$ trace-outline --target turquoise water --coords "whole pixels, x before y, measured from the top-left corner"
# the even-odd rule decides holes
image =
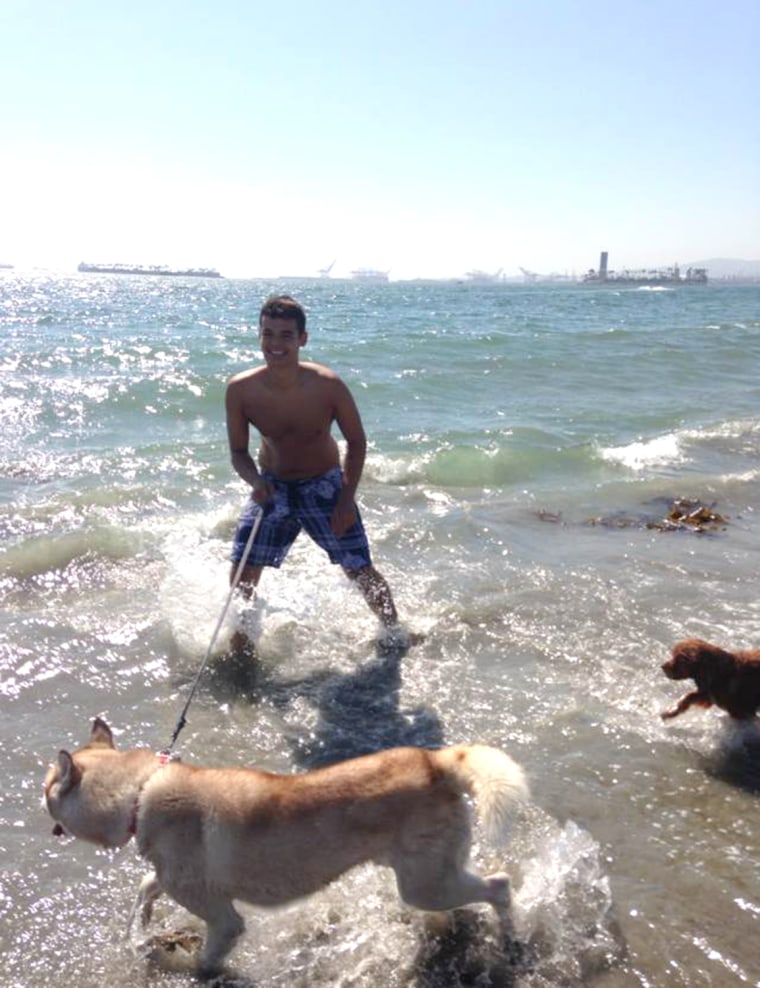
[[[202,281],[101,276],[0,275],[0,526],[2,765],[7,790],[1,814],[3,946],[18,985],[127,985],[143,977],[141,962],[111,939],[128,910],[141,865],[128,851],[112,861],[87,847],[55,843],[37,803],[43,770],[59,747],[83,742],[91,716],[105,714],[126,745],[165,746],[225,602],[229,540],[246,491],[229,466],[223,414],[225,380],[259,359],[255,328],[262,297],[286,289],[308,306],[310,339],[303,356],[336,368],[355,393],[371,444],[360,497],[377,564],[393,587],[404,622],[428,637],[400,659],[376,653],[374,621],[339,573],[301,540],[282,570],[263,577],[260,602],[249,612],[234,604],[223,634],[238,620],[257,630],[263,681],[254,703],[213,675],[204,680],[180,745],[184,757],[212,763],[252,763],[286,772],[390,744],[477,740],[502,745],[528,768],[541,821],[524,827],[514,869],[518,925],[537,955],[517,984],[685,985],[759,983],[758,923],[757,746],[729,729],[720,713],[694,711],[665,726],[656,715],[682,692],[658,671],[673,641],[691,634],[739,647],[757,644],[760,484],[760,287],[712,285],[671,290],[415,283]],[[398,905],[386,877],[368,869],[290,912],[252,920],[234,963],[261,984],[464,985],[472,973],[460,957],[444,977]],[[656,528],[677,496],[714,506],[726,522],[702,534]],[[355,896],[370,904],[364,921],[356,913]],[[166,906],[167,925],[188,918]],[[480,962],[490,978],[487,936]],[[114,903],[105,922],[98,898]]]

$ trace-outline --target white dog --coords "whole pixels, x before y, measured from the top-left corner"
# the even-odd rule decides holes
[[[140,852],[156,870],[141,883],[142,923],[148,924],[155,899],[164,892],[207,923],[206,943],[199,962],[202,974],[215,974],[245,925],[232,903],[236,899],[260,906],[278,906],[323,888],[354,866],[370,861],[393,868],[403,901],[422,910],[448,910],[475,902],[490,903],[507,930],[509,926],[509,880],[503,873],[482,878],[466,869],[471,837],[470,812],[462,795],[472,795],[490,835],[497,835],[512,810],[529,796],[522,770],[510,757],[495,748],[468,744],[436,750],[409,747],[392,749],[298,775],[279,775],[253,769],[208,769],[164,760],[147,749],[116,751],[108,724],[96,717],[88,744],[75,752],[60,751],[45,780],[45,801],[55,822],[54,835],[70,834],[109,848],[123,846],[135,834]]]

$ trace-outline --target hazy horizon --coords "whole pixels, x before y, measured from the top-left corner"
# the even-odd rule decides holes
[[[63,11],[50,0],[29,6],[13,0],[0,15],[0,80],[7,98],[0,142],[0,186],[3,198],[0,261],[71,269],[84,259],[216,268],[230,275],[314,274],[337,257],[336,276],[361,266],[388,270],[393,278],[460,277],[470,269],[580,273],[596,266],[602,249],[616,268],[664,267],[702,257],[760,257],[760,136],[753,126],[760,87],[760,4],[738,0],[719,9],[705,0],[640,3],[635,13],[599,2],[562,0],[529,6],[507,0],[386,2],[381,9],[338,2],[316,6],[297,0],[275,9],[256,1],[222,0],[211,9],[195,1],[106,5],[82,0]]]

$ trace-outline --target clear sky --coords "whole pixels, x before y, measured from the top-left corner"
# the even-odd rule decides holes
[[[334,275],[361,265],[391,270],[391,278],[459,276],[471,269],[577,273],[596,265],[601,248],[610,251],[610,267],[666,265],[714,257],[760,258],[760,0],[637,0],[634,4],[578,0],[137,0],[1,0],[0,13],[0,262],[71,268],[81,260],[213,266],[230,275],[312,275],[335,259]]]

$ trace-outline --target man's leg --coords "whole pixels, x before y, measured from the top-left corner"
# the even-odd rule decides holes
[[[260,579],[263,570],[263,566],[255,566],[245,565],[242,571],[237,586],[237,590],[247,601],[252,602],[255,598],[255,591]],[[255,645],[244,632],[238,629],[231,636],[229,648],[232,653],[238,655],[248,655],[255,656]],[[230,585],[233,584],[239,563],[233,562],[230,572]]]
[[[358,570],[343,569],[348,578],[358,586],[371,610],[386,628],[398,624],[398,615],[389,585],[384,577],[371,565]]]
[[[237,589],[247,600],[251,600],[255,598],[255,589],[259,582],[263,570],[263,566],[244,565],[237,585]],[[233,562],[231,567],[229,581],[232,586],[239,564],[238,562]]]

